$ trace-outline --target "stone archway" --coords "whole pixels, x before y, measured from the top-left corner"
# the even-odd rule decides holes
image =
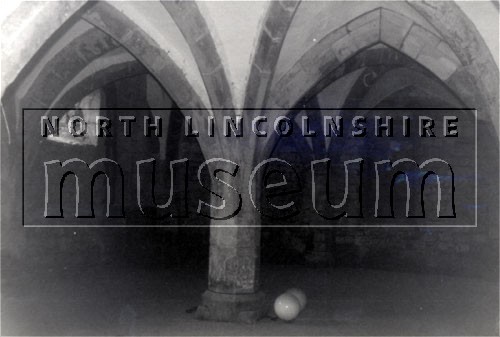
[[[178,64],[165,51],[165,62],[171,62],[170,66],[165,68],[160,65],[145,66],[143,62],[154,59],[155,47],[153,41],[146,37],[146,32],[142,30],[132,21],[127,21],[124,15],[107,4],[98,4],[105,7],[99,9],[90,4],[73,11],[73,16],[64,23],[35,55],[12,82],[2,98],[4,117],[8,123],[1,123],[12,132],[8,141],[2,141],[3,155],[3,173],[3,180],[8,178],[9,182],[2,185],[9,188],[9,206],[4,219],[9,219],[9,223],[18,223],[22,216],[14,205],[21,205],[20,195],[22,180],[20,167],[21,163],[21,140],[23,131],[21,127],[21,112],[23,108],[68,108],[87,94],[114,81],[160,69],[160,75],[169,78],[176,75],[176,83],[169,82],[169,87],[176,90],[172,95],[178,100],[183,99],[205,110],[205,106],[180,68],[186,65]],[[135,47],[147,56],[139,61],[137,56],[130,53],[126,41],[119,42],[109,33],[97,27],[90,21],[80,19],[95,11],[108,13],[111,22],[120,22],[124,31],[136,29],[144,44]],[[25,118],[26,123],[38,123],[37,119]],[[26,137],[25,142],[31,142],[33,137]],[[216,151],[218,147],[212,147],[210,151]],[[52,16],[45,17],[49,22]]]
[[[347,72],[343,71],[356,59],[361,60],[358,56],[377,44],[382,44],[415,62],[426,69],[438,87],[446,88],[443,92],[449,93],[444,100],[479,109],[480,118],[487,124],[492,123],[498,137],[498,69],[484,41],[472,23],[454,2],[443,2],[435,6],[429,3],[415,3],[410,1],[406,4],[423,16],[427,24],[392,9],[380,7],[361,14],[345,24],[332,30],[306,50],[297,44],[294,50],[301,54],[293,64],[278,74],[280,60],[284,57],[283,42],[294,19],[301,10],[301,4],[291,8],[287,15],[277,16],[280,29],[274,40],[265,22],[257,48],[247,89],[247,97],[245,101],[248,106],[257,108],[257,112],[247,112],[250,118],[257,115],[262,110],[270,120],[280,115],[287,114],[288,109],[298,107],[316,95],[324,88]],[[262,141],[254,143],[254,161],[267,158],[276,143],[276,137],[268,137]],[[327,25],[320,19],[316,18],[307,23],[310,27]],[[393,75],[400,79],[399,85],[405,86],[404,79],[410,72],[397,74],[397,70]],[[490,213],[492,223],[498,220],[498,214],[494,211]],[[411,73],[418,82],[421,74]],[[370,105],[377,105],[376,97],[371,100]],[[440,18],[446,15],[445,24]]]
[[[51,21],[50,24],[40,22],[41,26],[47,29],[50,34],[41,35],[40,39],[45,43],[44,50],[49,49],[57,40],[62,35],[74,25],[92,25],[86,37],[78,37],[72,42],[75,49],[67,48],[57,55],[58,59],[51,61],[53,65],[45,67],[45,79],[39,76],[33,79],[41,88],[32,87],[23,96],[32,98],[33,102],[25,101],[16,93],[17,99],[13,100],[14,87],[20,83],[21,79],[26,80],[28,72],[41,56],[35,44],[23,46],[15,45],[16,48],[28,50],[34,55],[31,59],[24,60],[26,67],[11,76],[2,76],[7,90],[2,99],[7,121],[11,128],[11,116],[19,115],[14,112],[21,106],[41,106],[48,107],[53,103],[50,97],[62,92],[63,85],[70,82],[83,68],[87,64],[114,48],[119,46],[125,49],[150,73],[154,76],[180,107],[188,109],[203,109],[206,113],[194,113],[193,118],[205,124],[206,114],[211,112],[212,107],[232,107],[231,91],[223,89],[228,87],[225,72],[205,22],[194,3],[189,5],[189,10],[179,8],[185,6],[167,2],[162,4],[166,15],[172,15],[180,31],[181,37],[189,47],[192,59],[198,64],[200,75],[205,83],[201,85],[208,95],[208,101],[201,98],[200,83],[194,86],[192,82],[195,77],[186,78],[186,63],[160,46],[154,38],[136,22],[115,7],[105,2],[96,3],[90,2],[82,6],[69,6],[63,9],[56,9],[64,14],[54,27],[52,18],[43,12],[37,17],[38,21]],[[204,151],[217,152],[217,147],[212,144],[215,138],[209,138],[204,143]],[[56,71],[56,76],[47,77],[55,69],[54,64],[66,64],[64,70]],[[180,12],[189,17],[188,22],[177,17]],[[37,90],[50,90],[54,91],[49,94]],[[198,30],[189,30],[195,23]],[[75,60],[77,64],[69,64],[68,60]],[[23,60],[16,59],[17,63],[23,65]],[[22,44],[24,40],[20,40],[16,44]],[[94,41],[103,41],[96,45]],[[40,86],[45,81],[46,86]],[[200,34],[204,37],[200,41]],[[82,52],[88,54],[83,56]]]
[[[163,2],[159,5],[170,13],[190,52],[184,56],[195,61],[187,66],[172,56],[145,27],[109,3],[103,2],[85,4],[79,3],[46,5],[35,22],[41,23],[39,32],[32,32],[35,42],[20,39],[22,45],[15,45],[8,64],[20,61],[6,77],[5,86],[11,86],[3,98],[4,118],[13,126],[9,142],[2,142],[4,152],[11,160],[5,175],[17,181],[8,192],[16,195],[15,190],[19,185],[19,159],[15,155],[19,149],[19,109],[27,105],[49,107],[53,104],[65,104],[73,99],[79,90],[90,90],[96,85],[92,81],[113,77],[124,69],[132,73],[146,71],[153,75],[181,108],[203,109],[203,113],[193,115],[201,123],[205,122],[205,109],[234,107],[226,73],[204,19],[200,17],[195,4]],[[289,29],[302,6],[300,2],[275,1],[270,5],[254,55],[246,90],[245,107],[257,109],[247,113],[244,117],[250,119],[260,113],[259,109],[266,107],[283,108],[265,113],[271,119],[316,92],[333,71],[343,66],[357,54],[378,43],[383,43],[411,57],[431,71],[469,105],[487,111],[498,131],[498,92],[498,71],[484,43],[471,23],[454,3],[433,4],[408,2],[409,6],[426,18],[436,29],[430,30],[407,16],[385,8],[376,8],[360,15],[330,32],[309,49],[283,73],[277,75],[276,70]],[[211,251],[209,285],[200,314],[209,319],[234,320],[255,318],[262,296],[258,291],[259,243],[259,220],[252,220],[251,208],[246,208],[238,218],[227,222],[228,227],[213,226],[211,233]],[[246,139],[225,139],[218,136],[199,143],[206,156],[229,156],[233,160],[250,167],[266,154],[263,150],[272,141],[271,137],[263,141],[250,136]],[[30,77],[29,73],[60,36],[80,18],[98,44],[87,46],[88,56],[82,56],[79,49],[67,46],[54,55],[59,62],[41,67],[40,72]],[[99,70],[96,77],[85,77],[85,68],[95,59],[124,49],[137,60],[122,60]],[[22,81],[26,81],[23,95],[12,95]],[[250,172],[245,166],[239,183],[245,184]],[[54,72],[54,64],[67,66],[62,73]],[[199,73],[187,77],[193,63]],[[322,24],[311,20],[310,27]],[[63,61],[78,60],[72,65]],[[71,40],[78,42],[82,35]]]
[[[476,46],[482,50],[488,50],[479,34],[470,34],[476,30],[470,29],[467,34],[462,29],[461,48],[457,43],[457,39],[452,38],[450,34],[444,37],[438,36],[410,18],[385,8],[379,8],[355,18],[345,25],[330,32],[302,55],[300,59],[279,79],[270,91],[268,107],[292,107],[305,96],[311,96],[311,91],[324,76],[339,67],[348,59],[362,50],[379,43],[390,46],[410,57],[431,71],[463,99],[465,103],[487,112],[491,121],[497,123],[495,113],[498,100],[498,94],[492,88],[498,88],[498,80],[494,74],[499,72],[488,51],[478,58],[480,53],[467,48],[469,55],[463,55],[463,45]],[[442,3],[439,11],[451,11],[464,22],[468,20],[453,3]],[[446,26],[440,25],[442,29],[448,31],[461,26],[455,22]],[[479,94],[478,87],[490,88]],[[432,7],[423,7],[422,11],[430,12]],[[439,20],[428,13],[428,18],[433,17],[432,23]],[[472,97],[482,97],[482,103]],[[467,78],[461,81],[457,77]]]
[[[346,24],[331,31],[305,51],[290,69],[273,79],[266,93],[260,95],[261,108],[277,109],[266,111],[271,119],[283,113],[283,109],[294,107],[312,97],[333,80],[332,76],[338,78],[339,73],[351,59],[363,51],[378,44],[384,44],[409,57],[426,68],[453,91],[464,103],[481,111],[478,117],[491,121],[497,130],[498,92],[491,88],[498,88],[498,70],[484,42],[475,29],[461,29],[460,46],[449,33],[441,36],[425,27],[420,23],[391,9],[378,7],[351,20]],[[472,25],[469,20],[454,3],[446,2],[437,7],[426,6],[419,8],[433,24],[436,20],[436,11],[452,12],[464,24]],[[439,25],[443,29],[449,31],[461,25],[450,21],[448,25]],[[259,149],[271,147],[266,142],[272,140],[268,138],[259,144]],[[476,46],[485,52],[480,55],[470,46]],[[264,42],[257,49],[257,56],[260,49],[266,50]],[[467,45],[467,55],[464,56],[463,45]],[[289,22],[284,26],[289,27],[291,23]],[[295,11],[300,11],[300,7]]]
[[[204,21],[197,19],[197,7],[189,7],[189,14],[193,23],[199,24],[200,32],[191,32],[185,21],[179,28],[194,59],[204,83],[192,83],[197,74],[187,77],[186,72],[194,70],[170,54],[143,26],[109,3],[100,2],[87,5],[71,12],[72,18],[64,26],[52,27],[57,34],[53,39],[47,39],[46,47],[52,55],[41,52],[29,61],[36,69],[27,69],[10,82],[10,92],[14,95],[4,96],[4,108],[8,115],[20,122],[20,109],[26,106],[44,108],[66,105],[83,90],[87,91],[121,77],[138,73],[150,73],[183,110],[194,111],[193,119],[204,125],[207,115],[213,113],[209,103],[217,108],[232,107],[231,92],[223,88],[228,88],[225,72]],[[210,319],[237,320],[255,319],[255,315],[260,313],[261,293],[255,294],[258,288],[258,256],[255,252],[259,239],[256,227],[242,228],[239,224],[250,216],[245,211],[225,229],[215,225],[211,230],[209,290],[204,295],[204,304],[207,311],[199,310],[200,315]],[[6,175],[16,183],[8,185],[17,190],[22,180],[15,168],[21,161],[14,153],[19,153],[20,139],[17,135],[8,146],[3,143],[5,156],[13,159]],[[225,145],[220,139],[221,135],[199,142],[205,157],[218,157],[227,152],[237,155],[239,150]],[[69,36],[67,45],[57,45],[60,35],[68,34],[74,24],[84,27],[88,34]],[[116,57],[105,66],[91,69],[89,75],[87,71],[92,62],[119,53],[126,57]],[[164,3],[163,7],[171,13],[179,13],[178,5]],[[19,193],[15,194],[12,204],[19,200]],[[8,214],[9,220],[21,215]],[[204,98],[203,91],[207,92],[208,100]],[[18,121],[16,127],[21,128]],[[182,45],[179,49],[186,50]]]

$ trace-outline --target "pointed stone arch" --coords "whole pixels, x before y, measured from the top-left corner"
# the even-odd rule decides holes
[[[149,72],[180,107],[190,112],[194,120],[202,125],[206,123],[206,116],[211,113],[210,107],[206,105],[185,75],[184,65],[175,60],[137,23],[113,6],[106,2],[94,2],[74,10],[70,19],[66,21],[53,33],[53,37],[46,40],[45,47],[29,60],[31,66],[29,71],[20,71],[17,77],[9,83],[9,94],[2,97],[5,112],[4,116],[10,127],[13,123],[16,128],[20,127],[19,109],[25,107],[38,107],[47,108],[73,97],[78,88],[82,89],[95,87],[97,79],[103,83],[126,73]],[[213,46],[209,52],[204,52],[202,44],[194,47],[196,36],[183,32],[206,86],[211,105],[233,106],[231,99],[222,102],[222,97],[231,97],[229,90],[220,90],[228,85],[225,73],[205,23],[206,35],[203,39]],[[30,73],[32,68],[37,65],[44,56],[44,52],[57,42],[59,37],[75,25],[88,26],[84,34],[75,37],[59,50],[35,76]],[[131,59],[123,62],[119,61],[95,72],[85,80],[74,79],[92,62],[109,53],[117,53],[119,49],[130,54]],[[213,146],[217,140],[217,136],[203,141],[202,148],[204,152],[216,153],[220,147]],[[28,88],[20,98],[17,85],[23,81]],[[82,54],[81,45],[90,50],[88,57]],[[194,10],[194,20],[199,20],[201,14]],[[94,45],[90,45],[88,40],[99,41]],[[166,9],[164,15],[169,15]],[[120,74],[120,69],[125,72]]]
[[[267,110],[267,116],[271,119],[313,96],[332,81],[332,77],[339,78],[336,73],[343,68],[350,59],[362,52],[378,44],[384,44],[412,59],[425,68],[452,91],[468,107],[477,108],[480,112],[480,117],[493,123],[498,133],[498,90],[498,70],[483,40],[474,28],[475,34],[470,34],[464,29],[459,30],[463,35],[460,42],[480,46],[479,50],[487,51],[486,56],[477,56],[474,49],[468,48],[468,54],[457,52],[460,48],[456,41],[452,44],[453,37],[450,32],[457,23],[450,21],[449,26],[441,25],[436,28],[447,30],[447,34],[439,35],[409,17],[386,8],[380,7],[364,13],[330,32],[302,54],[292,67],[279,78],[273,80],[274,84],[268,89],[265,107],[284,110]],[[426,6],[420,11],[432,12],[425,17],[437,20],[436,10],[443,15],[447,11],[460,18],[460,22],[469,20],[454,3],[450,10],[443,4],[436,9]],[[255,157],[269,152],[271,145],[261,144],[260,151],[256,152]],[[272,137],[268,137],[264,143],[271,142]],[[487,86],[488,90],[478,91]]]
[[[179,106],[187,108],[206,108],[198,94],[193,89],[185,77],[181,68],[169,55],[144,29],[131,19],[106,2],[98,2],[86,12],[81,17],[110,36],[139,60],[158,81],[172,96]]]
[[[361,51],[377,44],[382,43],[392,47],[413,59],[436,74],[442,81],[446,81],[462,65],[459,59],[451,50],[448,44],[437,35],[405,16],[384,8],[377,8],[354,19],[329,33],[310,49],[305,52],[302,56],[277,82],[271,90],[269,103],[271,106],[284,107],[294,106],[305,95],[325,76],[340,66],[348,59]]]

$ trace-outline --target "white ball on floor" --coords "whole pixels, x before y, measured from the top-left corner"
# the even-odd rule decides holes
[[[305,307],[307,303],[307,298],[305,294],[301,289],[297,288],[291,288],[286,291],[286,292],[294,296],[298,299],[300,306],[300,310],[302,311]]]
[[[296,318],[300,311],[300,304],[298,299],[293,295],[288,293],[284,293],[277,297],[274,303],[274,310],[277,316],[281,319],[286,321],[290,321]]]

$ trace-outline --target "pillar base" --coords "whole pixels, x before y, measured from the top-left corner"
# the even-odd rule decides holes
[[[254,323],[266,314],[264,303],[265,296],[263,292],[259,292],[251,294],[228,294],[218,293],[207,290],[202,294],[202,303],[198,308],[195,315],[200,319],[219,321],[249,323],[248,324]]]

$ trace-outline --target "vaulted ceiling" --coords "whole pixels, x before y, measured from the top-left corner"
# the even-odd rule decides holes
[[[499,103],[490,84],[498,84],[498,75],[486,69],[498,69],[498,41],[490,37],[498,34],[498,11],[491,2],[479,2],[475,6],[447,2],[431,4],[400,1],[305,1],[301,2],[271,1],[229,2],[209,1],[185,2],[161,1],[111,1],[107,2],[23,2],[2,25],[2,88],[16,85],[17,101],[28,95],[39,105],[52,106],[78,83],[85,79],[99,78],[103,81],[142,72],[150,72],[180,106],[216,108],[278,106],[292,105],[311,89],[319,79],[360,50],[382,42],[413,58],[445,81],[466,76],[480,79],[480,83],[474,83],[486,104]],[[488,13],[479,19],[478,13]],[[107,76],[98,76],[105,70]]]

